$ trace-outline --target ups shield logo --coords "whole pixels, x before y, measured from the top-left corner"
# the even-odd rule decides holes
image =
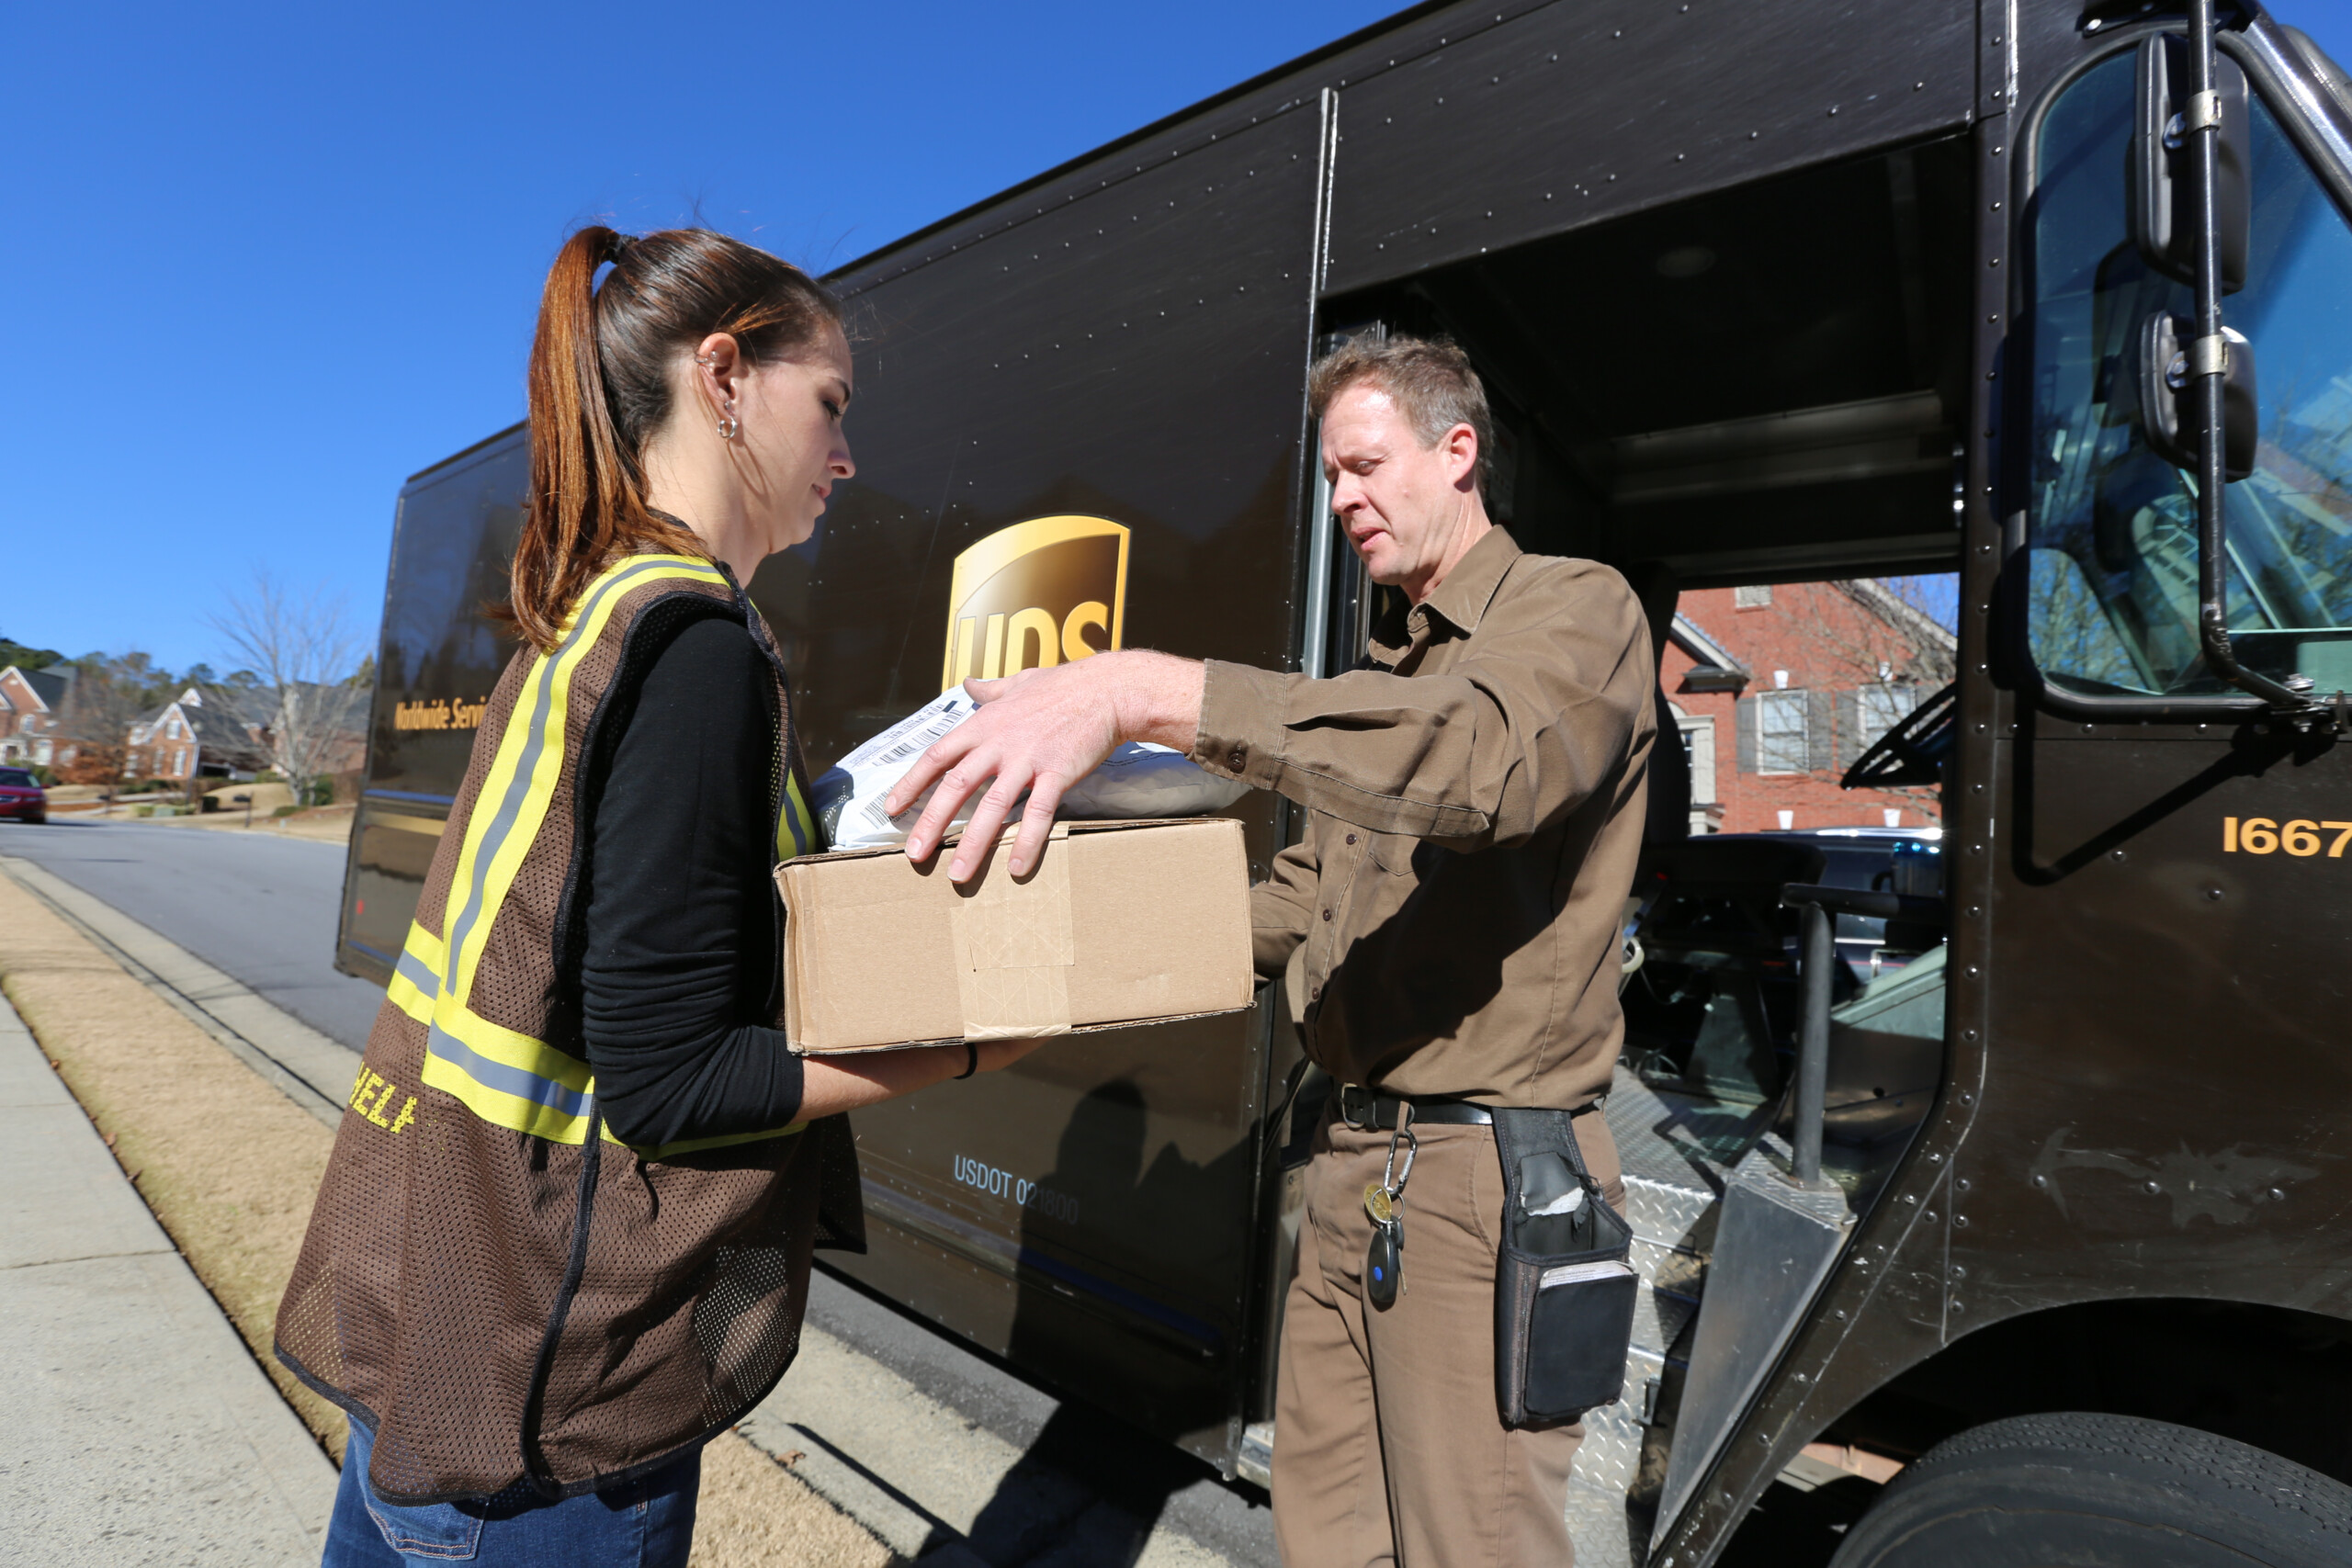
[[[1029,520],[998,531],[974,544],[956,558],[953,572],[942,690],[949,690],[967,678],[994,679],[1033,667],[1049,667],[1122,647],[1129,529],[1097,516],[1063,515]]]

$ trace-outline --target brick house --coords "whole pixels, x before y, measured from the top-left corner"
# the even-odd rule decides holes
[[[13,665],[0,670],[0,763],[62,768],[74,761],[77,749],[59,732],[62,715],[75,674],[70,667],[62,664],[33,671]]]
[[[1691,591],[1682,593],[1661,665],[1661,682],[1691,765],[1691,832],[1737,832],[1836,827],[1925,827],[1939,822],[1934,789],[1841,790],[1838,780],[1872,742],[1952,677],[1955,643],[1951,633],[1881,583],[1867,580]]]
[[[255,727],[206,708],[201,692],[191,686],[176,698],[140,719],[130,730],[123,777],[185,783],[201,776],[233,777],[267,765]]]

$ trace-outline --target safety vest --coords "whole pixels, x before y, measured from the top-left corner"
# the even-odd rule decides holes
[[[574,809],[582,770],[600,755],[601,719],[683,619],[725,616],[743,622],[776,671],[775,852],[782,859],[820,848],[772,633],[722,567],[689,557],[648,553],[621,558],[588,585],[548,652],[520,650],[495,688],[366,1052],[277,1324],[277,1354],[297,1375],[375,1432],[369,1483],[385,1499],[416,1503],[492,1495],[525,1484],[544,1496],[570,1495],[620,1483],[731,1425],[772,1388],[795,1355],[812,1247],[865,1247],[855,1159],[845,1116],[651,1149],[621,1145],[603,1124],[579,1028],[574,894],[587,845]]]

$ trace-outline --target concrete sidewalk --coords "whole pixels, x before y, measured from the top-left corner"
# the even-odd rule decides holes
[[[331,1462],[270,1382],[156,1221],[5,998],[0,998],[0,1562],[51,1564],[306,1564],[317,1562],[338,1476]]]

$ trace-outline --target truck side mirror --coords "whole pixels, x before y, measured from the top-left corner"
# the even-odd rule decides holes
[[[2152,268],[2180,282],[2194,284],[2197,222],[2184,130],[2190,78],[2186,40],[2168,34],[2143,39],[2136,53],[2135,111],[2127,182],[2129,221],[2137,250]],[[2250,106],[2245,75],[2235,62],[2217,53],[2213,77],[2221,117],[2216,149],[2214,204],[2222,293],[2236,292],[2245,285],[2250,231]]]
[[[2197,467],[2194,412],[2186,405],[2190,384],[2186,348],[2194,333],[2193,323],[2160,310],[2144,320],[2137,334],[2132,387],[2137,402],[2136,416],[2150,450],[2168,463],[2192,472]],[[2223,396],[2224,468],[2228,481],[2246,479],[2255,468],[2258,433],[2255,358],[2248,339],[2232,328],[2222,330],[2228,351]]]

